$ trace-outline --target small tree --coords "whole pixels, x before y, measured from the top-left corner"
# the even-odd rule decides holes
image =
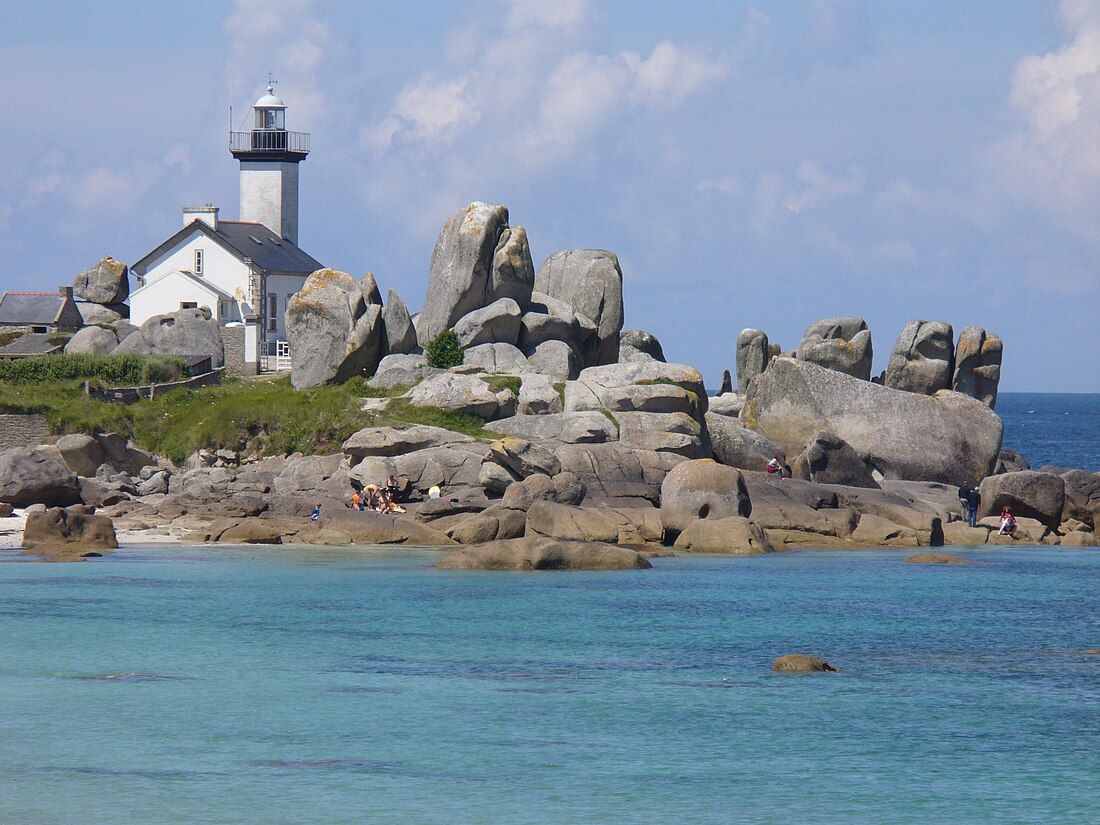
[[[463,349],[459,343],[456,333],[452,330],[447,330],[442,332],[429,342],[425,348],[425,353],[427,365],[434,368],[448,369],[462,364],[464,356]]]

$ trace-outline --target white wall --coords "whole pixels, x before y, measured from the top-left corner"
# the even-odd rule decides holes
[[[243,290],[245,299],[249,297],[248,289],[249,271],[245,264],[218,244],[199,231],[182,239],[180,243],[165,252],[162,256],[151,263],[146,273],[146,283],[152,282],[158,275],[175,270],[194,271],[195,261],[194,249],[202,249],[204,253],[204,263],[202,277],[214,284],[230,295],[236,295],[235,290],[239,288]]]
[[[153,316],[176,311],[182,308],[182,303],[194,303],[199,307],[208,307],[215,318],[222,324],[240,319],[235,302],[220,301],[218,296],[175,271],[159,274],[155,279],[147,279],[145,286],[130,295],[131,323],[139,325]]]
[[[297,244],[298,234],[299,163],[268,161],[242,161],[240,165],[240,220],[260,222],[277,234]]]

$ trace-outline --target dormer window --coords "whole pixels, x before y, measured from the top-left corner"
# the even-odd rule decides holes
[[[203,275],[204,257],[204,249],[194,249],[194,274],[199,275]]]

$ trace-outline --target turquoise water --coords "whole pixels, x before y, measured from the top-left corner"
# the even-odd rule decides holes
[[[481,574],[431,570],[437,555],[419,551],[133,548],[84,564],[21,564],[12,550],[1,552],[0,607],[0,823],[359,823],[1083,822],[1100,820],[1100,658],[1074,652],[1100,646],[1100,551],[985,547],[963,551],[985,564],[937,568],[902,564],[905,552],[802,552],[760,558],[657,558],[651,571],[565,574]],[[820,654],[845,672],[785,677],[769,671],[775,655],[797,651]]]

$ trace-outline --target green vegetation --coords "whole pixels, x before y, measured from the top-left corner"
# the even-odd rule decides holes
[[[97,400],[84,395],[81,380],[20,382],[0,381],[0,413],[37,413],[45,416],[54,434],[116,432],[133,439],[141,447],[179,462],[200,448],[225,449],[269,455],[299,451],[307,454],[336,452],[350,435],[363,427],[405,424],[427,424],[482,438],[498,438],[480,419],[468,414],[414,406],[399,396],[408,388],[376,389],[357,378],[341,385],[327,385],[309,390],[295,390],[286,377],[271,381],[246,381],[227,375],[222,384],[195,390],[176,390],[128,405]],[[392,398],[382,413],[372,414],[361,410],[364,396]]]
[[[522,383],[522,379],[517,376],[498,374],[493,375],[485,375],[481,376],[482,379],[494,393],[499,392],[504,389],[510,389],[518,399]]]
[[[383,416],[387,421],[381,421],[380,424],[404,423],[439,427],[475,437],[499,437],[498,435],[486,430],[484,422],[472,414],[413,405],[405,398],[393,398],[386,407]]]
[[[24,334],[20,331],[5,331],[0,333],[0,348],[4,347],[13,341],[19,338]]]
[[[563,409],[565,405],[565,382],[554,382],[553,387],[557,393],[561,402]]]
[[[435,368],[448,369],[463,364],[463,349],[459,343],[457,336],[453,330],[446,330],[438,335],[425,346],[424,350],[427,366]]]
[[[172,381],[187,373],[183,361],[173,357],[130,354],[118,355],[64,354],[40,356],[0,361],[0,380],[15,383],[37,383],[59,381],[95,381],[111,387],[131,386]]]
[[[65,381],[16,383],[0,381],[0,413],[13,414],[40,414],[45,416],[52,432],[57,433],[96,433],[113,431],[127,434],[131,432],[131,413],[128,407],[92,399],[83,394],[83,381]]]
[[[614,426],[617,432],[621,430],[620,424],[616,417],[608,410],[606,408],[602,408],[600,411]]]

